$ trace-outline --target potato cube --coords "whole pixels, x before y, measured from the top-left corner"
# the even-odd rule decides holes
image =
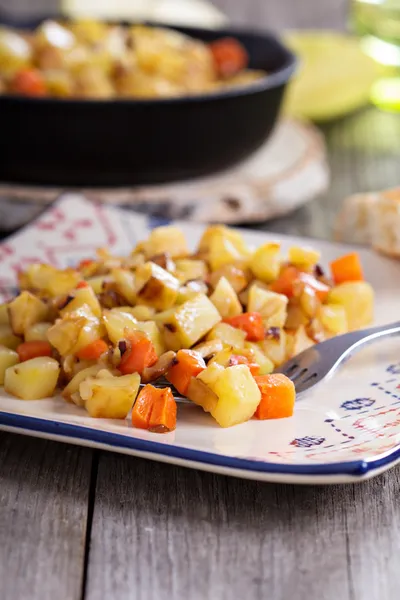
[[[286,360],[291,358],[302,352],[310,347],[314,345],[315,342],[308,336],[304,326],[302,324],[296,331],[292,332],[287,332],[286,339]]]
[[[155,309],[151,307],[143,305],[137,305],[133,307],[129,307],[129,312],[139,321],[144,321],[153,320],[155,313]],[[126,307],[121,307],[121,311],[122,310],[126,311]]]
[[[115,282],[116,287],[116,291],[131,305],[135,304],[136,300],[136,290],[135,277],[133,273],[127,270],[121,269],[114,269],[111,271],[111,275]]]
[[[54,325],[48,330],[47,335],[48,340],[57,350],[63,356],[70,354],[75,354],[82,348],[92,342],[104,336],[105,332],[105,327],[93,314],[88,305],[84,305],[74,312],[68,313],[56,321]]]
[[[14,351],[4,346],[0,346],[0,385],[4,385],[4,379],[6,370],[10,367],[13,366],[19,362],[18,354]]]
[[[208,255],[208,260],[212,270],[217,270],[225,265],[244,261],[248,259],[250,255],[250,253],[241,235],[237,231],[224,229],[224,231],[215,232],[217,233],[210,238],[210,245]]]
[[[348,331],[347,316],[345,307],[339,304],[325,304],[320,306],[317,317],[325,329],[331,334],[337,335],[345,333]]]
[[[194,297],[175,309],[170,316],[164,323],[164,327],[172,334],[176,334],[181,346],[189,348],[196,343],[216,325],[222,319],[217,310],[208,297],[202,294],[198,294]]]
[[[23,400],[34,400],[51,397],[54,393],[58,380],[60,369],[59,363],[55,359],[47,357],[37,357],[15,365],[8,368],[5,373],[4,384],[5,391],[10,394]]]
[[[101,294],[103,290],[103,284],[108,281],[110,281],[110,277],[108,276],[97,276],[89,278],[85,281],[90,285],[95,294]]]
[[[225,277],[221,277],[214,291],[210,297],[211,301],[217,309],[223,318],[227,318],[235,316],[243,312],[242,306],[238,298],[236,293],[229,282]]]
[[[283,363],[286,359],[286,346],[287,342],[286,337],[286,332],[282,329],[280,329],[276,337],[273,336],[264,340],[259,343],[261,349],[266,356],[273,362],[276,367]]]
[[[260,370],[259,375],[263,375],[271,373],[274,369],[274,364],[270,358],[265,355],[258,343],[250,342],[245,341],[245,349],[253,351],[254,361],[260,366]]]
[[[48,329],[53,325],[48,322],[41,322],[33,325],[26,330],[25,335],[25,341],[47,341],[47,333]]]
[[[182,284],[188,281],[199,279],[203,280],[207,277],[208,271],[205,261],[201,260],[187,259],[177,259],[175,265],[176,263],[176,276]]]
[[[250,261],[250,267],[255,276],[262,281],[268,283],[274,280],[279,276],[282,260],[279,243],[269,242],[259,247],[254,253]]]
[[[327,304],[339,304],[343,306],[346,312],[348,327],[350,331],[364,327],[370,324],[373,320],[374,294],[372,287],[367,282],[361,281],[356,281],[352,282],[346,282],[336,286],[330,291],[327,300]]]
[[[178,295],[179,283],[178,279],[161,267],[152,262],[148,262],[136,270],[136,293],[138,303],[151,306],[158,310],[163,311],[172,307],[175,303]]]
[[[96,317],[100,318],[101,314],[101,307],[96,295],[93,290],[90,286],[84,287],[78,289],[73,292],[72,297],[69,301],[60,311],[60,315],[63,316],[69,313],[76,311],[84,305],[89,306],[92,312]]]
[[[8,311],[10,323],[13,331],[15,335],[24,335],[25,331],[32,325],[39,322],[45,321],[48,315],[48,307],[44,302],[29,292],[28,291],[24,291],[8,304]]]
[[[10,325],[0,325],[0,345],[4,345],[8,348],[15,350],[22,340],[14,334],[12,330]]]
[[[59,270],[49,265],[36,263],[29,266],[26,271],[24,279],[30,288],[36,289],[43,293],[47,294],[53,297],[66,294],[75,289],[82,276],[76,271],[72,269]]]
[[[225,369],[210,387],[218,397],[218,402],[211,412],[211,414],[221,427],[229,427],[249,420],[254,414],[261,399],[261,393],[247,365],[237,365]]]
[[[224,344],[228,346],[236,349],[240,349],[244,347],[244,343],[247,337],[247,333],[226,323],[219,323],[210,331],[207,337],[207,340],[218,339]]]
[[[3,303],[5,304],[0,304],[0,325],[8,325],[9,323],[8,310],[8,303]]]
[[[238,294],[244,290],[248,285],[252,277],[251,272],[246,267],[230,264],[226,264],[219,269],[213,272],[210,276],[210,283],[212,287],[216,287],[221,277],[225,277],[229,282],[233,289]]]
[[[179,228],[172,226],[164,226],[153,229],[150,234],[148,240],[144,243],[144,247],[147,257],[149,257],[167,252],[172,258],[186,255],[189,253],[186,240],[184,234]]]
[[[118,342],[126,337],[125,333],[125,329],[130,330],[136,329],[137,321],[133,315],[118,308],[103,311],[103,320],[107,333],[108,337],[113,344],[117,344]]]
[[[288,257],[290,263],[301,268],[310,268],[314,266],[319,262],[321,257],[321,253],[313,248],[293,246],[294,247],[289,248]]]
[[[276,293],[272,291],[264,289],[255,284],[251,286],[249,293],[247,307],[248,312],[256,312],[260,313],[263,319],[263,322],[266,328],[273,327],[283,327],[287,317],[287,312],[288,298],[281,294]]]
[[[79,393],[79,387],[81,383],[88,378],[96,376],[98,372],[104,368],[102,364],[98,364],[92,365],[85,368],[76,373],[63,390],[62,395],[67,401],[72,401],[83,407],[85,403],[80,397]],[[79,398],[80,402],[76,402]]]
[[[120,419],[124,419],[131,409],[138,393],[140,382],[140,376],[136,373],[119,377],[90,377],[79,384],[79,392],[81,397],[85,402],[85,408],[91,416],[97,418]]]

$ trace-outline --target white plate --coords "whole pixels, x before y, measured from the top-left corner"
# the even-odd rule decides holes
[[[153,434],[132,428],[127,421],[98,420],[89,418],[84,410],[67,404],[60,398],[26,402],[12,398],[2,391],[0,395],[0,429],[139,456],[223,474],[260,480],[293,483],[327,483],[352,482],[372,477],[394,465],[400,457],[400,340],[393,338],[374,343],[354,356],[335,375],[301,397],[296,406],[294,417],[275,421],[253,421],[227,429],[219,428],[210,417],[194,406],[180,406],[177,431],[165,435]],[[109,246],[113,253],[126,253],[136,241],[145,237],[150,227],[160,224],[153,219],[116,209],[92,205],[79,196],[68,195],[62,199],[36,222],[0,246],[0,285],[6,295],[15,285],[15,272],[32,261],[49,261],[60,267],[73,264],[82,258],[92,256],[96,247]],[[400,264],[366,250],[360,250],[367,278],[376,289],[376,321],[383,324],[398,319],[398,282],[400,278]],[[320,249],[325,263],[349,250],[348,246],[282,236],[284,248],[295,242],[312,244]],[[245,231],[244,235],[248,242],[255,245],[277,237],[265,233]],[[203,227],[179,222],[194,247]]]

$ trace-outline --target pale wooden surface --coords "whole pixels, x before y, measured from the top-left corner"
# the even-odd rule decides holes
[[[400,596],[400,571],[397,564],[400,541],[399,467],[367,484],[313,488],[261,484],[231,479],[121,456],[84,450],[0,432],[0,600],[132,600],[229,600],[237,598],[287,600],[392,600]],[[327,137],[332,173],[332,186],[328,193],[290,217],[268,224],[268,229],[327,237],[340,199],[348,193],[399,184],[400,119],[370,109],[324,128]],[[282,0],[276,2],[249,0],[216,0],[221,7],[229,7],[238,21],[263,25],[341,25],[346,2],[339,0]],[[15,7],[22,10],[29,0],[14,0]],[[0,7],[10,4],[1,0]]]

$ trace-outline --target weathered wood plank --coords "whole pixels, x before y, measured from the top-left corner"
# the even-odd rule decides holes
[[[0,600],[80,600],[84,570],[85,540],[92,452],[85,449],[0,432]]]
[[[394,550],[399,541],[400,506],[395,502],[400,480],[399,469],[374,481],[356,486],[304,487],[268,485],[231,479],[140,460],[102,454],[99,467],[89,559],[87,600],[107,599],[168,600],[179,598],[223,600],[240,598],[285,600],[290,597],[299,600],[318,597],[327,600],[365,598],[372,600],[389,600],[400,595],[400,573],[397,569],[397,554]]]

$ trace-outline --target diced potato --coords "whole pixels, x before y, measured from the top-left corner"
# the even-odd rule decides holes
[[[24,291],[8,304],[8,309],[10,324],[15,335],[23,335],[28,328],[34,324],[40,322],[45,321],[48,315],[48,306],[41,300],[29,292],[28,291]]]
[[[234,351],[232,347],[227,346],[220,351],[216,353],[214,357],[209,361],[208,366],[210,366],[215,363],[222,366],[223,367],[228,367],[229,365],[230,359]]]
[[[314,290],[309,286],[305,285],[298,298],[299,303],[302,310],[305,315],[309,318],[314,318],[317,314],[319,310],[321,303]]]
[[[259,342],[261,349],[266,356],[273,362],[276,367],[283,363],[286,359],[286,333],[282,328],[279,332],[279,337],[280,338],[276,339],[272,337]]]
[[[109,276],[97,276],[89,278],[85,281],[90,285],[95,294],[101,294],[103,290],[103,284],[108,281],[110,280]]]
[[[116,291],[131,305],[135,304],[136,300],[136,296],[135,277],[133,273],[127,270],[121,269],[114,269],[111,271],[111,275],[115,282],[116,286]]]
[[[18,354],[14,351],[4,346],[0,346],[0,385],[4,384],[5,373],[8,368],[13,366],[19,362]]]
[[[5,304],[0,304],[0,325],[5,325],[9,324],[8,309],[8,303],[3,303]]]
[[[63,390],[62,395],[67,401],[72,401],[83,407],[85,403],[76,392],[79,392],[79,386],[85,379],[96,376],[101,369],[105,368],[99,363],[85,368],[76,373]]]
[[[140,376],[136,373],[119,377],[90,377],[79,384],[79,393],[81,397],[85,402],[85,407],[90,416],[97,418],[120,419],[124,419],[131,409],[138,393],[140,382]]]
[[[101,314],[101,307],[96,295],[91,287],[83,287],[78,289],[73,292],[73,296],[69,302],[60,310],[60,315],[63,316],[69,313],[74,312],[80,308],[84,305],[89,306],[92,312],[96,317],[100,318]]]
[[[348,332],[347,316],[345,307],[339,304],[326,304],[320,306],[317,316],[324,328],[330,333],[336,335],[342,334]]]
[[[121,340],[125,338],[125,329],[132,330],[137,329],[137,321],[133,315],[119,308],[115,308],[110,310],[103,310],[103,321],[105,325],[108,337],[113,344],[117,344]]]
[[[180,287],[176,301],[176,304],[180,305],[193,298],[199,293],[207,295],[208,293],[208,287],[206,283],[202,281],[198,280],[188,281],[188,282]]]
[[[363,281],[357,281],[355,282],[345,282],[333,288],[329,293],[327,300],[327,304],[339,304],[343,306],[346,312],[348,328],[350,331],[364,327],[370,324],[373,319],[374,293],[370,284]]]
[[[50,265],[35,263],[27,268],[24,279],[25,283],[27,283],[29,287],[51,296],[57,296],[67,294],[76,287],[82,276],[76,271],[72,269],[58,270]]]
[[[249,259],[250,253],[241,235],[235,231],[224,227],[216,226],[216,230],[210,239],[209,243],[208,260],[213,271],[219,269],[225,265],[239,262]]]
[[[311,268],[319,262],[321,257],[321,253],[313,248],[293,246],[294,247],[289,248],[288,254],[289,262],[294,265],[300,267],[307,268]]]
[[[218,402],[211,412],[211,414],[221,427],[229,427],[249,420],[255,412],[261,399],[261,393],[247,365],[237,365],[224,369],[211,386],[212,391],[218,396]]]
[[[236,293],[229,282],[225,277],[221,277],[214,291],[210,297],[211,301],[217,309],[223,318],[227,318],[235,316],[243,312],[242,306],[238,298]]]
[[[197,375],[197,379],[201,380],[204,384],[213,389],[216,382],[223,372],[224,368],[222,365],[215,361],[210,361],[206,369],[201,372]]]
[[[13,332],[10,325],[0,325],[0,345],[6,346],[8,348],[15,350],[20,343],[22,342],[21,338],[17,337]]]
[[[201,279],[203,280],[207,277],[208,271],[206,264],[203,260],[183,259],[179,259],[175,261],[176,269],[176,276],[182,284],[192,280]]]
[[[274,364],[270,358],[265,355],[258,343],[250,342],[245,341],[245,349],[252,350],[254,357],[254,362],[260,366],[260,370],[259,374],[263,375],[271,373],[274,369]]]
[[[202,294],[197,294],[196,296],[178,307],[173,311],[171,317],[165,321],[164,326],[170,333],[175,334],[183,347],[189,348],[196,343],[214,327],[221,319],[217,310],[208,297]]]
[[[59,364],[55,359],[47,357],[37,357],[15,365],[8,368],[5,373],[4,384],[5,391],[10,394],[24,400],[35,400],[50,397],[54,394],[58,379],[60,370]]]
[[[302,309],[298,301],[294,299],[291,299],[288,306],[285,328],[294,330],[308,323],[309,319]]]
[[[198,405],[202,407],[205,412],[210,412],[214,410],[218,402],[218,396],[211,389],[211,388],[202,381],[196,377],[192,377],[188,387],[187,393],[187,397],[193,402]]]
[[[25,341],[47,341],[47,330],[51,327],[51,323],[47,322],[41,322],[33,325],[26,330],[24,338],[25,338]]]
[[[155,321],[146,321],[140,322],[139,320],[136,324],[134,328],[145,333],[152,342],[156,351],[157,355],[160,356],[164,353],[166,349],[163,337],[158,326]]]
[[[244,290],[248,285],[252,277],[251,272],[246,267],[230,264],[226,264],[219,269],[213,272],[210,276],[210,283],[212,287],[216,287],[221,277],[225,277],[229,282],[233,289],[238,294]]]
[[[153,320],[155,313],[155,309],[151,307],[143,305],[137,305],[130,308],[129,312],[139,321],[144,321]],[[126,310],[125,306],[120,308]]]
[[[250,261],[250,267],[255,276],[262,281],[268,283],[274,280],[279,276],[282,260],[279,243],[272,242],[268,242],[259,247],[254,253]]]
[[[286,296],[264,289],[258,285],[255,284],[250,287],[247,306],[248,312],[256,312],[260,313],[263,319],[263,322],[266,328],[273,327],[283,327],[287,317],[287,310],[288,300]]]
[[[164,253],[168,253],[173,258],[187,255],[189,251],[187,245],[183,232],[179,228],[172,226],[164,226],[153,229],[150,234],[148,239],[144,244],[144,249],[148,258],[152,256]]]
[[[138,303],[151,306],[158,310],[162,311],[166,310],[174,305],[178,296],[179,282],[176,278],[161,267],[152,262],[148,262],[136,270],[136,293]]]
[[[305,350],[314,345],[314,342],[307,334],[304,326],[300,326],[296,331],[292,332],[287,332],[286,339],[286,359],[289,359]]]
[[[236,349],[240,349],[244,347],[244,343],[247,337],[247,333],[226,323],[219,323],[208,333],[207,339],[219,339],[225,344],[231,347]]]
[[[105,328],[96,317],[92,313],[89,306],[84,305],[75,312],[66,314],[62,319],[58,319],[52,327],[48,330],[47,335],[48,340],[57,350],[63,356],[70,354],[75,354],[82,348],[92,342],[104,336],[105,332]]]

